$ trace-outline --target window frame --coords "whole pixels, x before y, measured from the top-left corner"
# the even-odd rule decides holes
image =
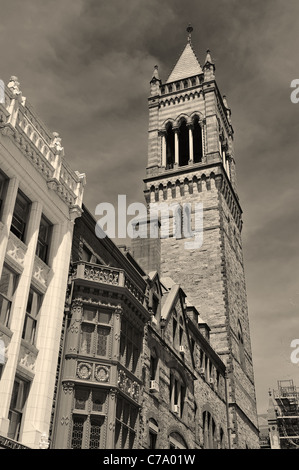
[[[22,422],[27,400],[29,393],[31,383],[17,376],[16,376],[14,381],[13,388],[9,410],[9,414],[8,418],[10,422],[9,427],[8,434],[8,438],[18,441],[21,433],[23,423]],[[13,394],[17,383],[18,387],[16,395]],[[18,419],[13,423],[12,418],[14,415]],[[13,402],[15,395],[16,396],[15,405]]]
[[[36,250],[36,256],[42,260],[43,262],[47,264],[48,262],[52,233],[53,224],[42,214],[40,223],[37,243]],[[42,230],[42,226],[46,227],[46,231],[47,231],[45,239],[43,239],[41,234]]]
[[[112,314],[109,310],[93,308],[88,306],[83,306],[83,315],[80,330],[78,350],[79,354],[96,357],[107,357],[108,354],[111,347],[112,315]],[[99,330],[108,332],[105,336],[106,340],[106,350],[105,354],[99,354],[100,336]],[[83,329],[87,327],[91,328],[90,332],[90,346],[88,351],[83,346],[84,337],[84,333]],[[101,315],[107,315],[107,321],[101,321]],[[88,314],[93,313],[93,318],[88,318]],[[88,331],[84,332],[88,334]]]
[[[31,202],[29,198],[19,189],[17,195],[14,207],[11,225],[10,230],[13,234],[23,242],[25,241],[27,228],[30,215]],[[17,213],[17,204],[22,204],[27,209],[20,208],[20,213]],[[20,230],[17,225],[19,223],[22,227]]]
[[[10,273],[9,288],[9,292],[6,293],[0,292],[0,323],[9,328],[10,326],[12,307],[13,302],[15,293],[18,283],[19,275],[8,266],[4,263],[2,270],[0,281],[0,287],[1,283],[4,269]],[[6,310],[3,314],[4,306],[3,301],[7,303]]]
[[[29,293],[26,308],[26,312],[23,327],[22,335],[22,339],[33,345],[37,344],[36,343],[38,327],[39,320],[43,299],[43,295],[41,294],[31,287]],[[29,313],[28,309],[29,300],[32,293],[32,299],[30,311]],[[32,312],[32,308],[34,309],[34,313]]]

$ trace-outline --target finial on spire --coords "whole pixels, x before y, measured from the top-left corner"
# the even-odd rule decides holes
[[[186,30],[188,33],[188,42],[191,43],[191,33],[192,35],[193,28],[190,23],[189,24]]]

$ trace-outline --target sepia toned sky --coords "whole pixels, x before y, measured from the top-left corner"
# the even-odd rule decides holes
[[[100,201],[116,203],[118,194],[127,194],[128,203],[143,200],[143,181],[147,158],[148,94],[154,65],[158,63],[161,80],[166,80],[186,43],[186,27],[190,21],[193,25],[192,44],[202,64],[206,49],[210,49],[216,65],[216,79],[222,94],[226,94],[231,109],[234,129],[239,196],[244,213],[243,241],[257,398],[259,413],[267,410],[269,388],[274,389],[278,380],[293,378],[299,386],[298,365],[290,363],[290,341],[299,337],[298,235],[299,231],[298,209],[299,203],[299,105],[290,101],[291,81],[299,77],[299,2],[295,0],[167,0],[108,0],[49,0],[45,3],[38,0],[0,0],[0,78],[7,83],[11,75],[18,75],[21,90],[50,129],[60,133],[66,157],[72,168],[86,173],[85,203],[92,214]]]

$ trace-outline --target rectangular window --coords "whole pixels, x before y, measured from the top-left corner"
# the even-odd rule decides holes
[[[75,388],[74,405],[74,411],[72,425],[72,430],[71,449],[98,449],[103,448],[101,444],[102,428],[105,422],[105,417],[102,413],[105,411],[104,406],[107,399],[107,393],[95,389],[83,388]]]
[[[29,383],[17,378],[16,378],[14,383],[9,412],[9,421],[10,421],[8,434],[8,438],[15,440],[18,440],[20,435],[20,431],[24,409],[28,395],[29,389]]]
[[[31,288],[30,290],[26,309],[26,313],[23,331],[22,338],[32,344],[35,344],[37,328],[38,316],[40,309],[42,300],[42,296],[33,290]]]
[[[48,220],[42,215],[40,225],[37,246],[36,250],[36,254],[43,262],[47,263],[48,259],[49,249],[50,240],[51,238],[52,226]]]
[[[7,327],[9,327],[10,320],[11,306],[13,298],[14,293],[16,288],[18,276],[12,271],[4,265],[3,268],[1,277],[0,282],[0,322]]]
[[[112,314],[101,311],[97,311],[96,309],[88,308],[84,307],[83,316],[84,321],[81,326],[80,353],[84,354],[102,356],[106,356],[108,351],[109,341],[109,336],[112,329],[108,325],[110,321],[111,315]],[[98,323],[106,324],[108,326],[103,326]]]
[[[30,202],[23,193],[19,189],[17,196],[11,224],[11,231],[20,239],[24,242],[26,228],[28,220],[29,214]]]
[[[128,449],[133,449],[136,435],[136,428],[137,424],[138,412],[137,408],[133,406],[126,401],[121,398],[118,398],[117,403],[116,416],[115,439],[115,448]]]

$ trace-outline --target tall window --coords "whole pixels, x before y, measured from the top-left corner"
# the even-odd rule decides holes
[[[115,440],[115,449],[133,449],[135,443],[138,412],[138,409],[125,400],[119,396],[117,400],[116,413]]]
[[[157,422],[154,419],[150,418],[149,421],[149,449],[156,449],[157,441],[157,437],[159,430]]]
[[[105,407],[107,399],[107,392],[95,389],[76,388],[75,390],[73,411],[71,449],[99,449],[104,448],[103,440],[105,415]]]
[[[244,341],[242,329],[240,322],[239,320],[238,323],[238,339],[239,353],[239,357],[240,363],[242,368],[245,369],[245,356],[244,345]]]
[[[189,132],[185,120],[182,120],[179,130],[179,166],[183,166],[188,165],[189,157]]]
[[[51,236],[52,226],[48,220],[43,216],[41,218],[37,246],[36,251],[36,255],[46,263],[48,261],[48,257],[50,240]]]
[[[171,124],[168,124],[166,131],[166,169],[172,169],[174,165],[175,153],[175,149],[174,132]]]
[[[185,397],[186,390],[184,382],[180,376],[177,372],[173,370],[170,375],[170,409],[180,417],[183,416]]]
[[[8,417],[10,422],[9,427],[8,434],[8,438],[15,440],[19,439],[23,413],[28,395],[29,389],[29,383],[22,380],[16,377],[14,384],[13,389],[10,406],[9,415]]]
[[[12,219],[11,230],[17,237],[24,241],[26,228],[28,220],[29,214],[30,202],[19,189],[17,196],[14,210]]]
[[[10,321],[11,308],[13,297],[17,283],[17,275],[12,271],[4,265],[3,268],[1,277],[0,282],[0,322],[7,327],[9,327]]]
[[[141,345],[142,337],[139,331],[130,323],[123,318],[121,328],[120,351],[120,360],[123,365],[134,374],[138,374],[139,370],[140,358],[142,343]]]
[[[0,173],[0,217],[2,214],[3,206],[6,190],[8,180],[6,176],[1,172]]]
[[[217,443],[216,426],[214,419],[208,411],[203,412],[203,428],[204,448],[207,449],[217,449],[218,447]]]
[[[197,115],[194,119],[193,124],[193,159],[194,163],[198,163],[202,161],[202,132]]]
[[[108,352],[109,340],[111,329],[110,324],[111,314],[102,310],[91,309],[86,307],[83,311],[83,321],[81,326],[80,349],[81,354],[102,356],[106,356]]]
[[[36,338],[38,319],[40,309],[42,301],[42,296],[35,291],[31,289],[29,293],[28,301],[27,303],[25,320],[23,330],[22,338],[32,344],[35,344]]]

